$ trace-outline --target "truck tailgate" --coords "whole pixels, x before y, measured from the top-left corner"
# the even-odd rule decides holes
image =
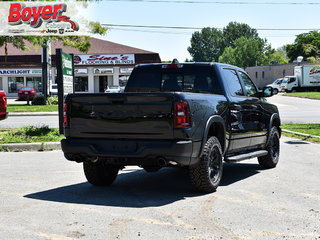
[[[96,138],[119,139],[173,139],[173,109],[174,93],[110,93],[108,94],[75,94],[66,100],[69,106],[70,121],[70,125],[68,137],[77,138]]]

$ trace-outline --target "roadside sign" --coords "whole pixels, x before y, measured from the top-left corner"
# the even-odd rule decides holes
[[[74,91],[73,86],[73,78],[74,74],[73,67],[73,59],[72,55],[66,54],[68,53],[61,52],[62,54],[62,64],[63,82],[63,90],[64,96],[70,93],[73,93]]]
[[[59,131],[62,135],[63,133],[63,108],[65,96],[69,94],[74,93],[74,58],[73,54],[69,54],[65,53],[60,49],[56,49],[56,61],[57,75],[58,93],[59,115]]]

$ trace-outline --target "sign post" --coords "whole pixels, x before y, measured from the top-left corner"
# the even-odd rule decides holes
[[[59,115],[59,130],[60,134],[63,134],[63,118],[64,120],[63,113],[63,108],[65,96],[70,93],[74,93],[74,67],[73,54],[69,54],[65,53],[60,49],[56,49],[56,59],[57,75],[58,93]]]

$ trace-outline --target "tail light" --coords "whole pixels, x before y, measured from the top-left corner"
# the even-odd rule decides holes
[[[185,101],[178,101],[180,102],[175,102],[174,111],[175,123],[175,127],[178,128],[187,128],[191,127],[191,120],[189,106],[187,102]]]
[[[4,106],[5,110],[7,107],[7,98],[5,96],[3,98]]]
[[[1,96],[3,97],[0,97],[1,102],[3,102],[2,106],[3,104],[3,110],[6,111],[7,105],[7,101],[6,96]]]
[[[63,114],[63,126],[65,127],[69,126],[68,117],[68,106],[66,102],[64,103]]]

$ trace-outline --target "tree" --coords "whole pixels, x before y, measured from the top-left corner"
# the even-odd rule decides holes
[[[241,37],[256,39],[259,38],[256,30],[252,28],[247,24],[234,22],[230,22],[222,31],[215,28],[204,28],[199,32],[194,32],[191,38],[191,45],[188,50],[194,61],[217,61],[227,47],[234,47],[235,41]]]
[[[193,61],[200,62],[206,62],[217,61],[223,50],[222,47],[222,33],[221,31],[216,29],[217,28],[212,28],[206,27],[208,28],[203,28],[199,33],[198,31],[192,34],[191,41],[191,46],[187,48],[189,52],[193,59]]]
[[[223,62],[229,64],[230,64],[244,68],[249,66],[269,64],[271,56],[273,52],[270,45],[267,45],[266,40],[259,38],[251,38],[241,37],[234,41],[234,47],[229,46],[225,49],[223,53],[219,58],[219,62]]]
[[[7,62],[8,50],[8,44],[10,43],[16,48],[23,50],[27,50],[30,49],[26,46],[24,41],[26,38],[22,36],[0,36],[0,47],[3,47],[4,45],[5,55],[5,62]]]
[[[289,60],[286,53],[286,47],[284,46],[280,48],[279,48],[273,53],[272,53],[271,57],[271,61],[276,61],[281,64],[284,64],[289,62]]]
[[[315,59],[319,58],[320,54],[320,33],[316,31],[309,31],[311,32],[300,34],[298,35],[295,40],[293,44],[290,44],[286,45],[286,48],[287,54],[290,59],[290,61],[292,61],[296,60],[298,56],[302,56],[306,59]]]
[[[224,48],[229,47],[229,46],[233,47],[235,46],[234,43],[237,39],[242,37],[249,38],[259,38],[258,34],[256,29],[251,28],[249,25],[242,23],[234,22],[230,22],[223,30],[223,40]]]

